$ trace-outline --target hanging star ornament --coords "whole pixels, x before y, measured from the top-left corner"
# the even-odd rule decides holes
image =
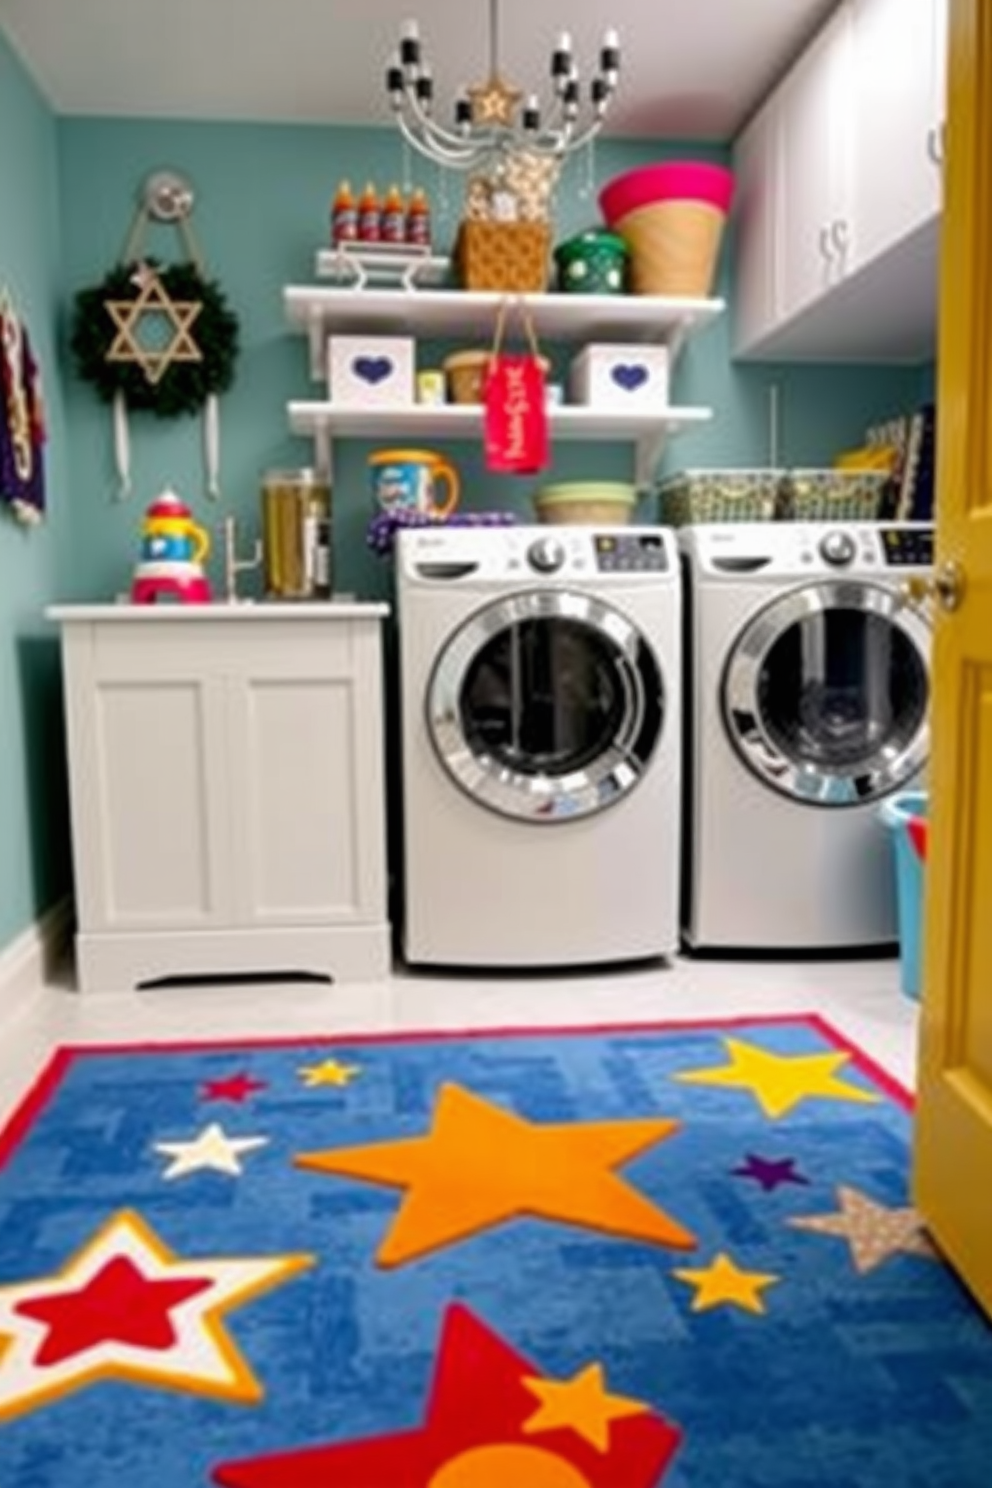
[[[793,1228],[838,1237],[847,1241],[855,1270],[861,1274],[870,1272],[898,1254],[914,1255],[930,1259],[939,1259],[938,1253],[926,1234],[922,1218],[913,1207],[889,1207],[874,1200],[858,1189],[842,1185],[837,1188],[838,1211],[830,1214],[795,1217],[788,1222]]]
[[[230,1137],[218,1123],[211,1123],[192,1139],[187,1141],[161,1141],[154,1144],[155,1152],[173,1159],[161,1176],[166,1180],[173,1180],[199,1171],[210,1170],[238,1177],[244,1172],[241,1156],[268,1144],[269,1139],[261,1136]]]
[[[589,1384],[574,1392],[575,1381],[559,1386],[554,1422],[538,1440],[534,1429],[534,1386],[540,1384],[552,1400],[551,1381],[464,1306],[455,1304],[445,1314],[424,1422],[420,1427],[362,1439],[292,1449],[264,1457],[222,1464],[213,1470],[213,1481],[222,1488],[417,1488],[629,1488],[658,1488],[681,1440],[681,1431],[649,1406],[606,1393],[601,1366],[595,1366]],[[617,1411],[618,1400],[638,1409]]]
[[[107,362],[139,364],[148,384],[156,386],[174,363],[203,361],[203,353],[191,334],[191,328],[202,310],[202,302],[173,300],[155,271],[142,263],[131,278],[140,291],[135,298],[127,300],[105,300],[105,307],[118,331],[104,356]],[[141,320],[147,314],[163,317],[171,328],[171,338],[160,348],[146,347],[141,340]]]
[[[255,1258],[181,1258],[171,1251],[137,1213],[125,1210],[113,1215],[55,1276],[0,1286],[0,1422],[104,1380],[116,1380],[235,1402],[257,1403],[265,1393],[222,1325],[225,1312],[283,1283],[315,1262],[314,1256],[297,1254]]]
[[[400,1209],[375,1258],[380,1267],[398,1266],[510,1220],[527,1216],[567,1223],[619,1237],[680,1249],[694,1249],[696,1237],[615,1172],[616,1167],[681,1129],[678,1121],[660,1118],[538,1125],[504,1110],[459,1085],[441,1086],[428,1135],[298,1155],[294,1165],[318,1172],[376,1182],[406,1190]]]
[[[870,1104],[880,1101],[877,1094],[841,1079],[837,1072],[849,1063],[851,1057],[845,1053],[829,1053],[805,1055],[782,1055],[730,1037],[722,1040],[729,1057],[729,1063],[721,1066],[677,1073],[673,1077],[677,1082],[749,1090],[768,1118],[776,1119],[789,1113],[804,1100],[815,1098]]]
[[[748,1312],[761,1315],[767,1311],[761,1293],[782,1279],[775,1274],[744,1271],[725,1253],[719,1253],[709,1267],[694,1269],[680,1269],[673,1271],[673,1275],[693,1288],[695,1293],[691,1306],[693,1312],[705,1311],[721,1305],[732,1305]]]
[[[473,125],[495,124],[512,127],[523,93],[495,74],[484,83],[471,86],[467,90],[471,111],[471,118]]]
[[[307,1088],[318,1088],[323,1086],[346,1087],[361,1073],[361,1067],[331,1058],[317,1065],[301,1067],[298,1072],[300,1078]]]

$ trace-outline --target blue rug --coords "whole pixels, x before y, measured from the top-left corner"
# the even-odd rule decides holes
[[[646,1028],[60,1050],[0,1139],[0,1488],[659,1488],[988,1488],[992,1480],[992,1330],[933,1249],[906,1195],[911,1118],[907,1097],[819,1019],[794,1018]]]

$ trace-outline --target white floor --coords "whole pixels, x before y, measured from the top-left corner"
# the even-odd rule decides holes
[[[897,961],[739,962],[684,958],[670,965],[546,977],[425,975],[399,970],[387,982],[365,985],[284,984],[163,989],[126,996],[82,996],[75,991],[71,969],[5,1014],[0,1002],[0,1121],[4,1121],[59,1044],[249,1036],[325,1035],[429,1029],[504,1028],[696,1020],[716,1017],[817,1012],[905,1085],[914,1085],[917,1006],[899,992]]]

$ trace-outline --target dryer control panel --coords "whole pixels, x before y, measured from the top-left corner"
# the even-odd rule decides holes
[[[663,538],[657,533],[632,531],[628,533],[595,534],[594,547],[596,567],[601,572],[621,573],[632,572],[665,572],[669,566],[669,560]]]
[[[928,567],[934,564],[934,532],[932,527],[918,527],[914,528],[882,526],[880,532],[885,564],[894,567]]]

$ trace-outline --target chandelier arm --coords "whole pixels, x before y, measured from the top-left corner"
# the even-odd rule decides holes
[[[401,112],[397,111],[395,116],[402,135],[409,144],[428,159],[458,170],[469,170],[481,163],[489,153],[488,147],[467,147],[457,153],[444,143],[429,135],[426,138],[415,130]]]
[[[494,131],[489,130],[483,138],[476,133],[475,138],[469,139],[439,123],[433,114],[428,114],[413,89],[404,89],[404,103],[414,118],[417,127],[421,129],[426,136],[458,154],[470,151],[475,154],[484,149],[490,151],[496,148],[496,136]],[[398,117],[402,117],[398,109]]]

